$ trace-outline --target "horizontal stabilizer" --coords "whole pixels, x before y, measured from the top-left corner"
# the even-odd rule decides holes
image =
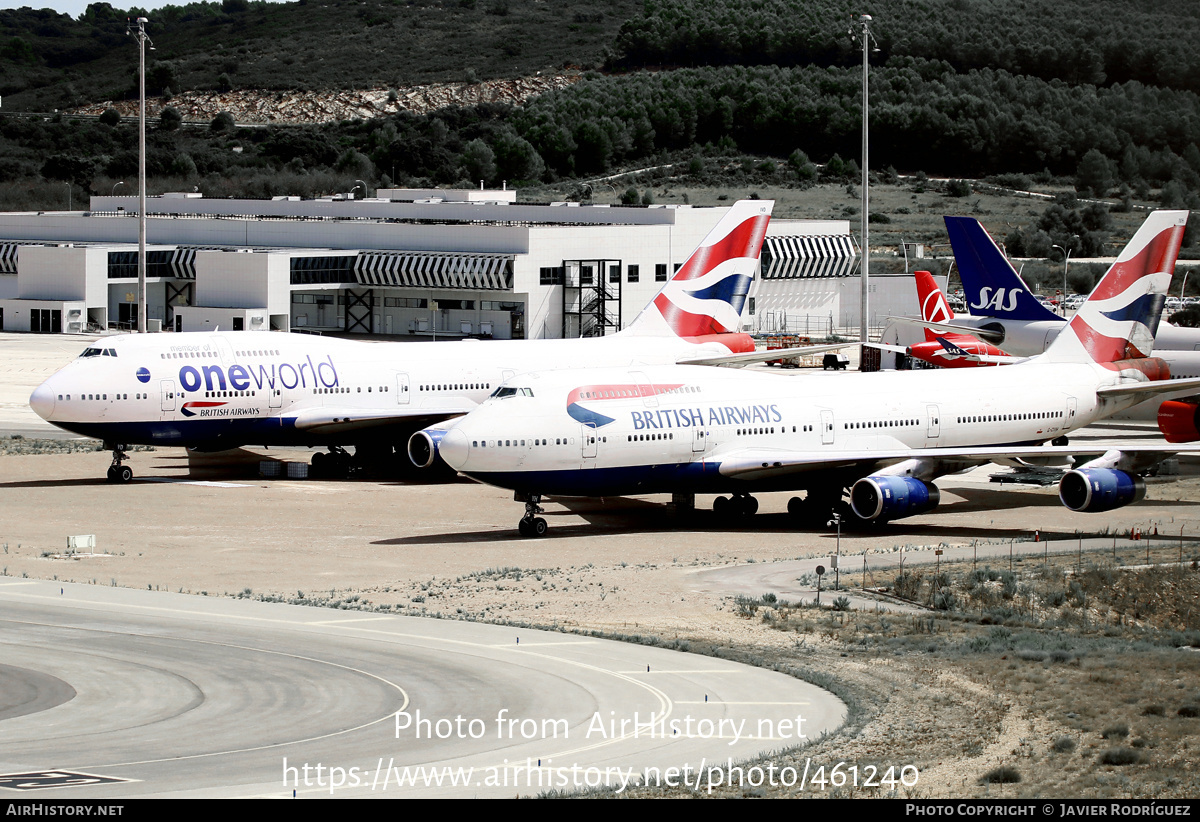
[[[979,328],[951,323],[933,322],[921,320],[909,317],[888,317],[888,319],[899,323],[913,325],[930,329],[944,333],[964,333],[975,337],[986,342],[1000,344],[1003,340],[1003,333],[989,329]]]

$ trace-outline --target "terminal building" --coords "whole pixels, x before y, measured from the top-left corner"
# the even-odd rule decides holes
[[[573,203],[517,204],[515,191],[380,189],[375,198],[355,199],[350,195],[306,200],[284,196],[268,200],[205,199],[201,194],[167,194],[147,198],[147,314],[151,331],[262,330],[331,332],[403,338],[558,338],[613,334],[633,320],[725,212],[725,207],[615,206]],[[137,196],[94,196],[85,212],[0,213],[0,330],[66,334],[136,327],[138,313]],[[743,317],[744,330],[763,330],[762,319],[798,311],[796,281],[826,280],[819,315],[833,317],[829,294],[838,298],[839,323],[857,324],[858,286],[858,251],[847,220],[774,220],[770,223],[758,277]]]

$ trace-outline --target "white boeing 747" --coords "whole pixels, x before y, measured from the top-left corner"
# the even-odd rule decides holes
[[[679,366],[569,370],[524,375],[499,388],[489,400],[451,425],[414,434],[458,471],[483,482],[514,490],[527,506],[520,533],[540,536],[548,527],[540,514],[540,495],[721,494],[713,509],[752,515],[757,509],[754,492],[806,491],[806,499],[793,498],[788,509],[823,524],[848,490],[850,510],[860,520],[882,522],[927,511],[939,504],[935,478],[988,462],[1055,461],[1060,465],[1080,449],[1046,443],[1147,398],[1200,380],[1171,381],[1164,361],[1148,356],[1183,234],[1188,212],[1161,210],[1148,218],[1079,312],[1041,356],[1003,368],[849,374],[839,378],[794,377]],[[1115,449],[1064,476],[1059,488],[1063,504],[1075,511],[1106,511],[1141,499],[1145,489],[1139,474],[1168,447],[1143,448],[1153,454]]]
[[[628,328],[612,336],[582,339],[403,343],[368,342],[268,332],[223,332],[146,334],[103,337],[33,391],[29,404],[42,418],[66,430],[101,439],[114,455],[108,479],[128,482],[133,475],[124,450],[133,443],[218,450],[246,445],[297,445],[329,447],[313,456],[314,469],[343,471],[351,458],[342,446],[354,445],[358,464],[404,456],[404,445],[414,431],[470,411],[505,380],[525,371],[573,366],[690,363],[713,365],[737,365],[777,357],[779,352],[755,352],[751,337],[737,332],[739,317],[754,274],[773,205],[772,201],[743,201],[733,205],[653,301]],[[812,352],[836,346],[813,346]]]

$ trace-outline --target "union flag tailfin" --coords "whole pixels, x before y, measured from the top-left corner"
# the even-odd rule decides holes
[[[1157,211],[1150,214],[1080,309],[1042,356],[1050,362],[1088,361],[1106,363],[1143,358],[1150,355],[1181,243],[1188,215],[1188,211]]]
[[[631,335],[697,337],[738,331],[739,318],[753,279],[774,202],[767,200],[746,200],[735,203],[652,301],[625,330]]]

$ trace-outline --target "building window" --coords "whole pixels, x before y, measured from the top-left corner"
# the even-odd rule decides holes
[[[639,282],[639,265],[629,265],[627,268],[627,282],[631,283],[635,283]]]
[[[590,266],[580,266],[580,284],[582,285],[589,286],[594,284],[594,268]]]
[[[655,278],[657,282],[665,282],[667,279],[667,264],[656,264],[655,271]]]
[[[563,284],[564,278],[564,267],[542,267],[540,270],[540,285],[559,285]]]
[[[613,265],[609,267],[609,283],[620,283],[620,265]]]

